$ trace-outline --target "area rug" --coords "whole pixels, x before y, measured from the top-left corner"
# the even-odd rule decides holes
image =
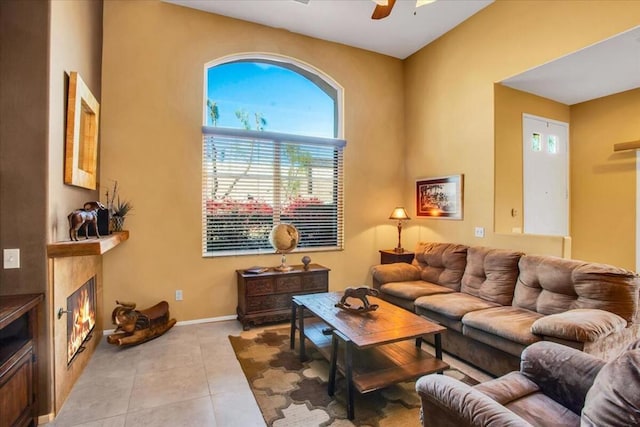
[[[239,336],[229,336],[230,341],[266,422],[269,427],[354,426],[368,426],[377,427],[398,426],[411,427],[420,425],[420,400],[416,391],[414,381],[401,383],[384,389],[362,395],[355,392],[355,420],[347,420],[345,381],[342,376],[338,375],[335,397],[330,397],[327,392],[329,364],[311,345],[307,346],[308,361],[300,362],[297,349],[293,351],[289,348],[289,327],[280,327],[271,329],[258,329],[244,332]],[[473,385],[479,383],[456,369],[448,369],[445,374],[456,378],[468,384]]]

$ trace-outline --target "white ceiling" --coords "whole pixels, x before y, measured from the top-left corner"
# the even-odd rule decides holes
[[[397,0],[388,18],[372,21],[371,16],[376,5],[372,0],[309,0],[307,4],[299,0],[163,0],[167,2],[286,30],[324,40],[331,41],[368,50],[402,59],[407,57],[461,23],[480,10],[492,3],[494,0],[440,0],[416,9],[416,0]]]
[[[502,83],[510,87],[557,101],[567,105],[571,105],[608,95],[640,87],[640,26],[631,30],[578,51],[505,80]]]
[[[235,18],[372,51],[399,58],[404,59],[458,25],[493,2],[493,0],[440,0],[416,9],[414,0],[397,0],[390,16],[381,20],[372,20],[371,16],[376,4],[370,0],[307,0],[275,0],[162,0],[167,2]],[[503,81],[508,86],[545,97],[569,105],[640,87],[640,27]]]

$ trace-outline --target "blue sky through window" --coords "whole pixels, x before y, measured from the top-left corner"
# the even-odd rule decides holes
[[[215,66],[208,69],[207,82],[207,98],[217,103],[219,112],[218,127],[243,128],[241,121],[236,117],[236,111],[243,109],[248,113],[252,129],[256,129],[254,113],[260,113],[267,122],[265,130],[277,132],[334,138],[334,100],[314,83],[302,75],[287,68],[267,63],[253,62],[233,62]],[[207,125],[211,126],[212,122],[207,110]]]

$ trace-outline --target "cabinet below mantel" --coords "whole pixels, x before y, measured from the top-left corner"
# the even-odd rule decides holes
[[[91,235],[88,240],[81,237],[79,241],[64,241],[52,243],[47,245],[47,254],[49,258],[78,256],[97,255],[101,255],[112,249],[129,238],[129,230],[119,231],[106,236],[103,236],[98,239]]]

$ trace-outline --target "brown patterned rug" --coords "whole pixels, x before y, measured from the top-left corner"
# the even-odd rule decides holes
[[[329,364],[311,345],[307,346],[308,360],[300,363],[298,351],[291,351],[289,347],[289,327],[279,327],[278,328],[258,329],[242,332],[240,336],[228,336],[268,427],[353,426],[372,426],[376,427],[395,426],[420,426],[420,400],[415,390],[415,381],[407,382],[363,395],[355,392],[355,420],[347,420],[345,382],[342,376],[338,376],[335,399],[327,395],[327,387]],[[479,383],[456,369],[450,369],[444,372],[471,385]]]

